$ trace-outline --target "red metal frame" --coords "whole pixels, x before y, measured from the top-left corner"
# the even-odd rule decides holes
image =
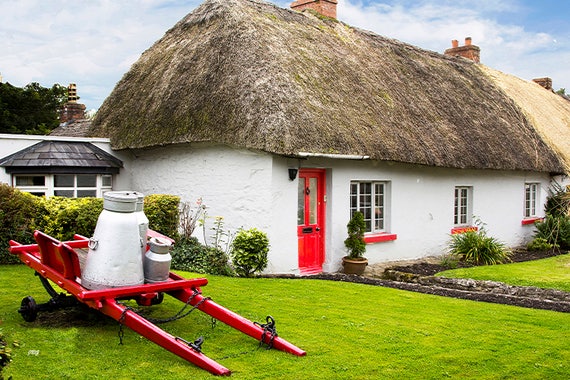
[[[164,282],[98,290],[89,290],[80,285],[80,270],[76,253],[74,249],[87,247],[89,239],[76,234],[73,241],[60,242],[36,230],[34,236],[39,244],[23,245],[15,241],[10,241],[10,253],[18,255],[21,261],[44,277],[50,280],[85,304],[111,317],[169,351],[202,368],[216,375],[230,375],[230,370],[168,333],[117,301],[120,298],[135,298],[143,304],[161,292],[194,306],[199,310],[236,329],[262,342],[270,342],[271,334],[260,326],[214,302],[210,299],[201,295],[200,287],[207,285],[208,280],[204,278],[186,279],[170,271],[168,280]],[[305,356],[306,352],[276,335],[272,341],[272,347],[299,356]]]

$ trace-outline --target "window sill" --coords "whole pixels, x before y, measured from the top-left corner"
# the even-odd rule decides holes
[[[539,221],[543,221],[544,218],[540,217],[529,217],[531,218],[526,218],[521,221],[521,225],[532,225],[536,222]]]
[[[467,232],[474,232],[478,231],[478,227],[474,226],[464,226],[460,227],[455,227],[451,229],[451,234],[459,234]]]
[[[397,239],[397,234],[385,233],[379,233],[375,234],[364,235],[364,240],[366,244],[370,244],[389,241],[392,241]]]

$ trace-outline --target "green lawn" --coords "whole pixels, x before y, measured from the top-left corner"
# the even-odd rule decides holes
[[[437,274],[444,277],[455,278],[469,278],[477,280],[489,280],[498,281],[513,285],[529,286],[570,291],[570,254],[565,254],[545,259],[516,263],[456,269],[443,272]]]
[[[222,324],[212,329],[210,318],[197,311],[184,319],[162,326],[169,332],[190,341],[201,335],[205,337],[203,352],[233,371],[232,378],[241,379],[564,379],[570,372],[570,314],[446,298],[360,284],[312,280],[242,279],[208,276],[210,284],[202,288],[204,295],[254,321],[264,322],[266,315],[274,316],[279,335],[307,351],[307,356],[299,357],[272,350],[259,349],[256,341]],[[55,319],[41,316],[33,323],[24,322],[16,311],[22,298],[30,294],[43,303],[48,297],[32,270],[24,266],[0,266],[0,328],[9,342],[18,342],[19,348],[13,348],[13,361],[2,374],[19,379],[209,379],[210,375],[127,329],[123,345],[119,345],[117,322],[110,320],[92,319],[68,321],[69,314],[59,313]],[[153,316],[174,314],[183,304],[166,296],[164,304],[152,306]]]

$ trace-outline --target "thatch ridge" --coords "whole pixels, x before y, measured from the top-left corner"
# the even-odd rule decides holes
[[[208,0],[173,27],[140,58],[118,84],[99,110],[93,124],[92,135],[110,137],[113,149],[142,148],[176,143],[199,142],[214,142],[294,157],[300,152],[366,155],[375,160],[385,160],[444,167],[519,170],[560,171],[563,165],[540,138],[519,108],[474,63],[464,59],[447,57],[346,25],[339,21],[317,17],[309,12],[299,13],[260,1],[244,0]]]

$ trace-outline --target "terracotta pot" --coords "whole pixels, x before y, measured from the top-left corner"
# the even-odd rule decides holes
[[[344,256],[342,262],[344,268],[343,272],[346,274],[351,274],[362,275],[368,264],[368,260],[366,258],[362,258],[352,259],[347,256]]]

